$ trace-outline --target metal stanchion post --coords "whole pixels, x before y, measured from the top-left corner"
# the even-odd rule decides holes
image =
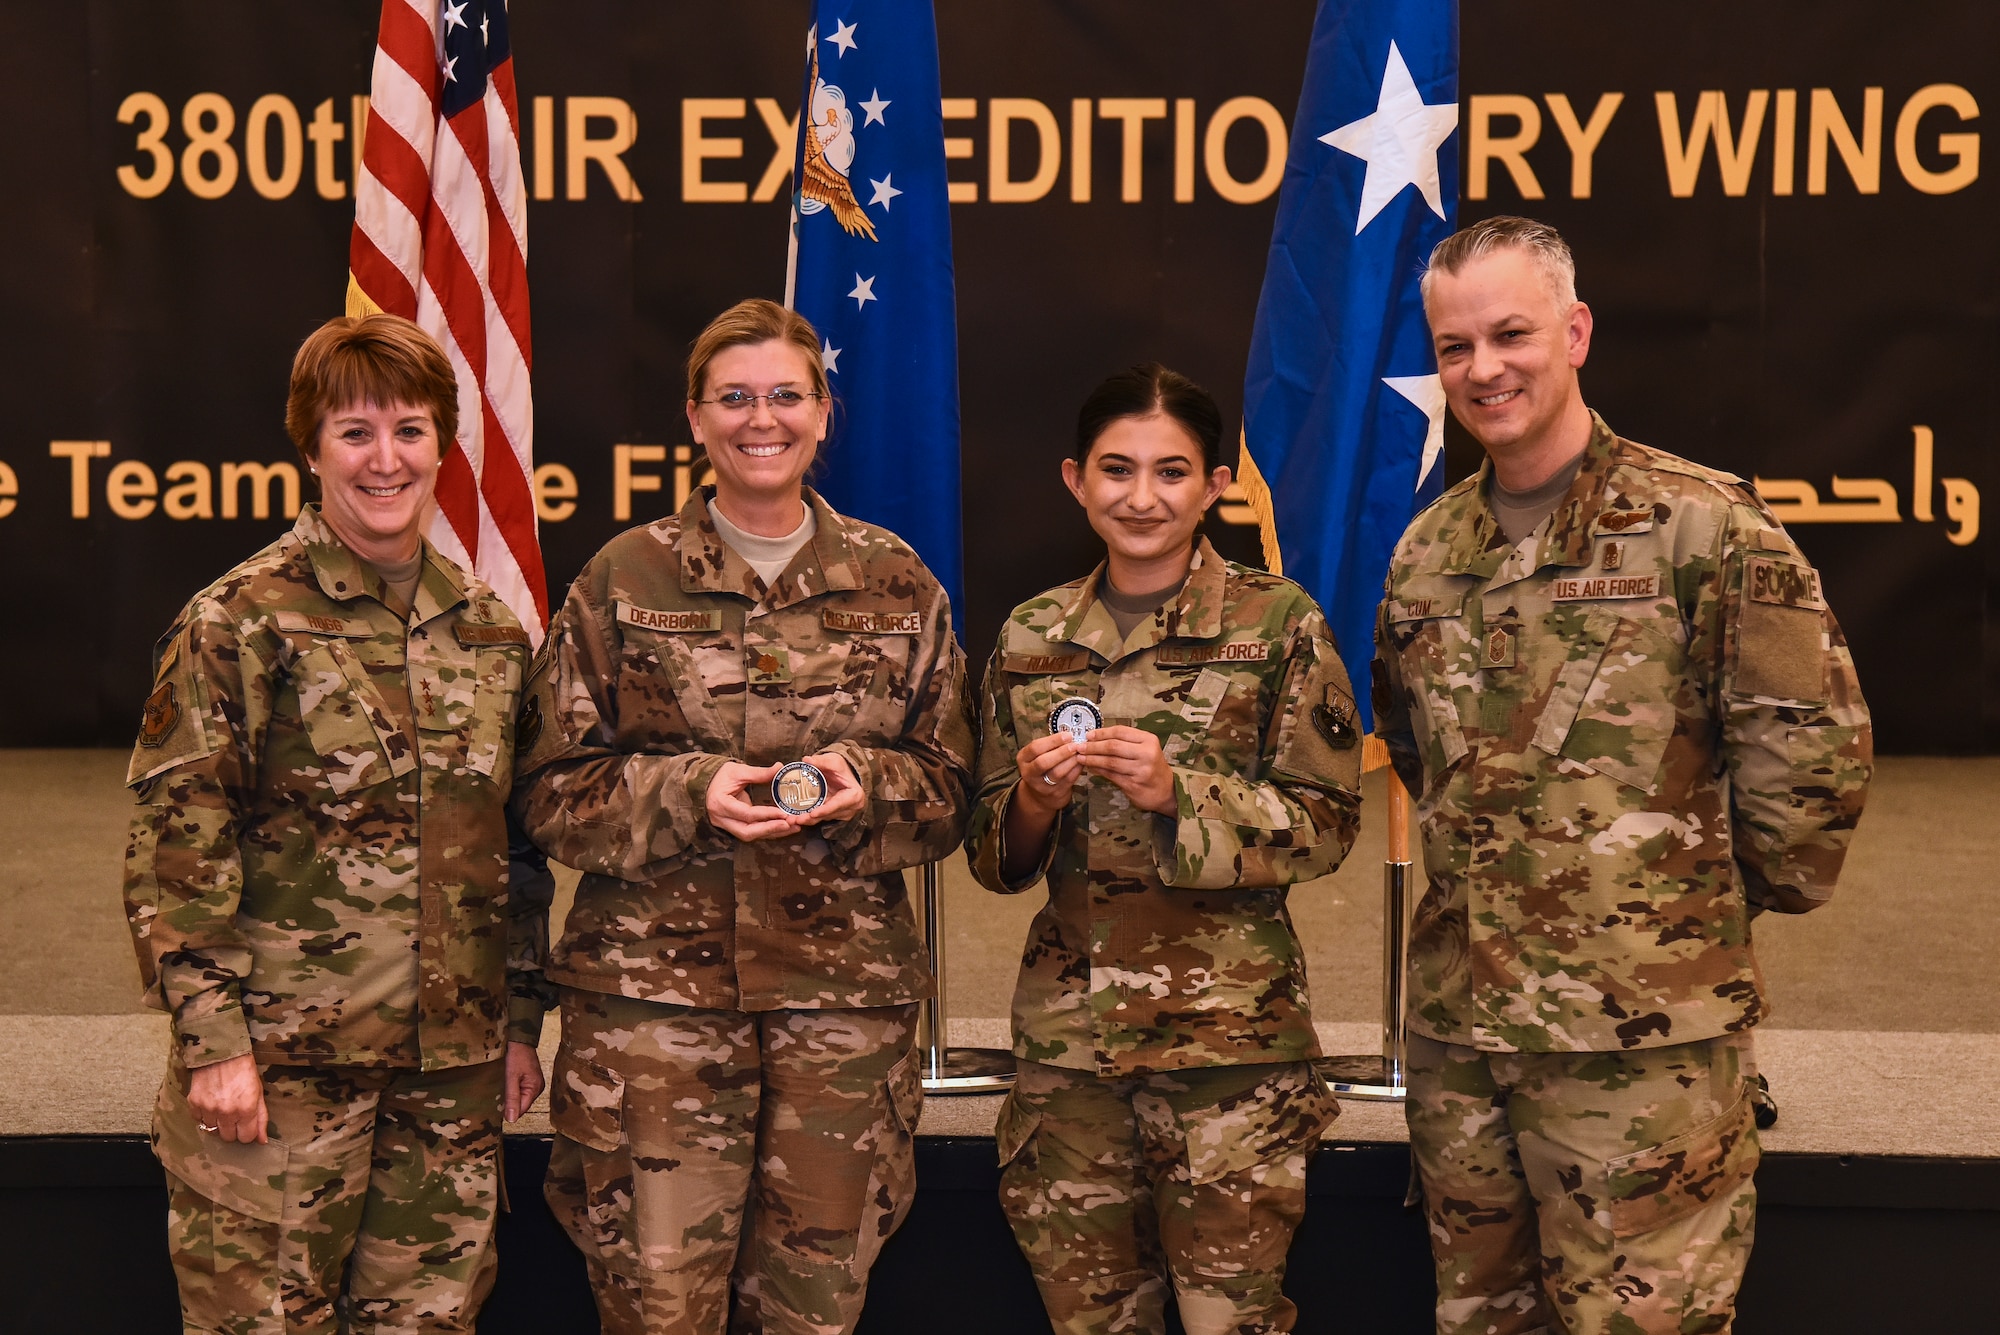
[[[1323,1058],[1317,1066],[1337,1094],[1361,1100],[1403,1100],[1406,1096],[1405,1068],[1407,1059],[1405,994],[1412,902],[1409,839],[1410,797],[1392,768],[1384,777],[1388,796],[1388,856],[1384,866],[1382,1047],[1380,1056],[1348,1055]]]
[[[919,1005],[919,1043],[923,1053],[923,1089],[933,1094],[967,1094],[1000,1092],[1011,1086],[1015,1079],[1015,1059],[1010,1052],[984,1048],[950,1048],[947,1043],[945,943],[941,917],[941,879],[937,863],[928,863],[923,866],[924,933],[935,982],[934,996]]]

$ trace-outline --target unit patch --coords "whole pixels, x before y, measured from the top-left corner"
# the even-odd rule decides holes
[[[1789,561],[1758,557],[1748,561],[1746,581],[1750,598],[1755,602],[1825,611],[1826,605],[1821,589],[1819,573],[1815,570]]]
[[[142,724],[139,739],[140,746],[151,748],[160,747],[177,727],[181,716],[175,685],[171,680],[160,683],[144,702]]]
[[[1330,699],[1325,703],[1314,706],[1311,711],[1311,718],[1316,728],[1331,746],[1339,750],[1352,749],[1361,738],[1355,725],[1353,708],[1343,702]]]
[[[852,633],[877,634],[916,635],[922,633],[922,614],[918,612],[861,612],[830,610],[823,612],[822,621],[823,628]]]
[[[1194,665],[1218,662],[1268,662],[1276,653],[1278,646],[1273,642],[1260,641],[1239,641],[1213,645],[1183,646],[1163,646],[1155,651],[1155,662],[1164,665]]]
[[[712,610],[702,611],[664,611],[642,608],[619,600],[615,604],[616,620],[643,629],[670,633],[715,632],[721,629],[721,612]]]
[[[1551,581],[1551,599],[1556,602],[1613,599],[1653,598],[1660,596],[1660,578],[1656,573],[1642,576],[1618,576],[1565,578]]]

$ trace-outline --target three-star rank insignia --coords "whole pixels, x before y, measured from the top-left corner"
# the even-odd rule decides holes
[[[144,701],[142,724],[139,739],[141,747],[156,748],[162,745],[178,726],[181,716],[175,685],[172,681],[162,681]]]
[[[1352,707],[1343,702],[1330,699],[1324,703],[1314,706],[1310,712],[1313,724],[1330,746],[1340,750],[1350,749],[1358,743],[1359,736]]]

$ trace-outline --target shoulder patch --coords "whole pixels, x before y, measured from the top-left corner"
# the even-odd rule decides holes
[[[1276,656],[1278,646],[1272,642],[1260,640],[1247,640],[1203,645],[1166,645],[1155,650],[1155,662],[1166,665],[1193,665],[1220,662],[1265,662]]]
[[[499,645],[518,645],[526,647],[531,643],[526,629],[517,625],[483,625],[459,623],[453,628],[460,645],[468,647]]]
[[[305,613],[281,609],[273,615],[275,624],[280,631],[350,638],[370,638],[377,632],[363,620]]]
[[[166,680],[159,683],[144,702],[142,724],[138,740],[140,747],[158,749],[178,726],[181,716],[181,708],[174,681]]]
[[[615,615],[618,622],[644,629],[671,633],[714,632],[721,630],[721,612],[716,610],[662,611],[642,608],[621,600],[615,603]]]
[[[862,612],[829,609],[822,613],[823,628],[845,632],[868,634],[916,635],[922,633],[924,616],[919,611],[893,612],[888,611]]]
[[[1747,563],[1746,582],[1748,596],[1755,602],[1822,611],[1826,609],[1818,572],[1809,566],[1787,560],[1765,557],[1754,557]]]

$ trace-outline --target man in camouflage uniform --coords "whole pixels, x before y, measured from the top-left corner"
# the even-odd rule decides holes
[[[1583,405],[1576,375],[1589,351],[1590,313],[1574,296],[1574,261],[1553,228],[1497,217],[1447,238],[1432,256],[1424,297],[1452,411],[1488,452],[1487,464],[1416,518],[1397,548],[1378,622],[1376,717],[1400,776],[1416,797],[1429,882],[1411,936],[1409,1125],[1437,1262],[1439,1332],[1727,1332],[1754,1230],[1751,1029],[1767,1011],[1749,940],[1756,913],[1808,911],[1828,899],[1861,809],[1871,766],[1871,730],[1846,645],[1812,568],[1755,492],[1739,479],[1621,439]]]
[[[1359,737],[1348,680],[1318,609],[1295,583],[1226,562],[1203,539],[1181,593],[1122,637],[1099,595],[1106,568],[1020,605],[1003,627],[983,691],[980,789],[967,840],[973,874],[996,893],[1021,893],[1047,876],[1050,899],[1032,925],[1012,1006],[1019,1079],[999,1118],[1003,1205],[1057,1331],[1159,1331],[1170,1284],[1189,1335],[1290,1330],[1295,1311],[1280,1291],[1286,1253],[1304,1207],[1305,1165],[1337,1108],[1309,1061],[1320,1053],[1309,1014],[1304,955],[1286,910],[1287,887],[1334,871],[1358,831]],[[1123,789],[1098,777],[1079,781],[1045,848],[1025,876],[1009,876],[1003,832],[1021,781],[1016,752],[1050,730],[1051,710],[1073,696],[1096,702],[1107,728],[1135,728],[1159,738],[1174,782],[1177,817],[1137,809]]]
[[[515,810],[542,849],[584,873],[549,975],[562,987],[564,1034],[550,1093],[557,1139],[546,1195],[586,1257],[606,1331],[722,1331],[735,1275],[735,1331],[839,1333],[858,1320],[869,1267],[914,1200],[913,1138],[923,1091],[913,1052],[917,1004],[933,988],[902,870],[945,856],[962,838],[973,742],[964,669],[945,592],[911,549],[888,532],[841,516],[805,488],[811,534],[769,586],[717,530],[705,487],[678,514],[618,536],[577,577],[530,683],[540,740],[524,753]],[[831,773],[846,765],[863,796],[852,814],[741,842],[710,821],[709,790],[730,763],[768,768],[805,757]]]
[[[529,847],[510,876],[505,804],[512,777],[515,708],[529,652],[527,634],[497,597],[426,546],[413,608],[399,615],[382,578],[346,547],[312,505],[289,534],[194,598],[164,639],[128,779],[139,799],[126,858],[125,900],[149,1004],[171,1015],[174,1049],[152,1129],[169,1180],[171,1246],[188,1329],[242,1335],[286,1332],[467,1330],[492,1280],[504,1052],[512,1042],[532,1061],[546,1001],[540,976],[552,882]],[[189,1072],[249,1054],[261,1078],[268,1139],[224,1140],[188,1106]]]

